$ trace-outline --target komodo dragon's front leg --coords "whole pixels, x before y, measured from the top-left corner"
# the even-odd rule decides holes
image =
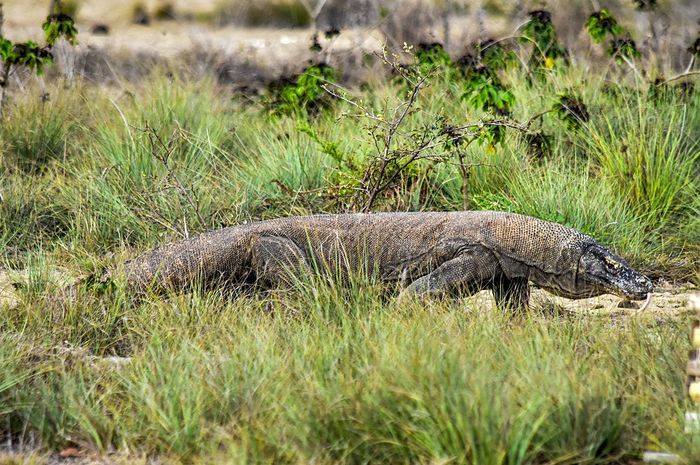
[[[528,280],[524,278],[509,279],[504,275],[497,257],[488,248],[476,246],[460,252],[456,257],[443,263],[430,273],[415,280],[405,290],[417,294],[472,294],[483,289],[492,289],[497,304],[501,309],[521,310],[527,306],[529,298]]]

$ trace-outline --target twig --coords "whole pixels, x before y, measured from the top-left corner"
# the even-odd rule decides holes
[[[465,129],[474,128],[482,128],[485,126],[501,126],[517,130],[523,132],[528,132],[528,126],[518,123],[506,120],[491,120],[489,121],[482,121],[482,122],[464,125],[457,128],[461,130]]]
[[[529,129],[531,125],[536,119],[540,118],[545,115],[554,111],[556,111],[553,109],[548,109],[536,114],[529,118],[525,125],[525,128]]]
[[[469,210],[469,179],[471,172],[472,165],[468,164],[465,164],[465,154],[463,149],[458,149],[457,154],[459,162],[459,167],[462,177],[462,184],[463,206],[463,210],[465,211]]]
[[[151,145],[153,156],[158,160],[159,160],[175,183],[178,190],[186,200],[194,211],[203,229],[207,229],[207,225],[201,213],[197,203],[188,190],[179,179],[177,175],[169,165],[168,160],[174,149],[166,144],[153,128],[146,124],[145,131],[147,132]],[[166,153],[165,155],[155,148],[158,146]]]
[[[345,89],[335,83],[327,82],[326,84],[322,84],[321,87],[323,89],[332,96],[341,100],[359,109],[364,114],[360,115],[348,115],[351,116],[363,116],[367,118],[377,122],[381,124],[387,124],[387,122],[378,116],[368,109],[363,105],[352,100],[348,98],[343,95],[336,92],[329,87],[332,86],[342,90],[345,92]]]
[[[170,230],[176,234],[184,239],[187,238],[187,234],[179,230],[170,223],[168,218],[166,218],[155,209],[151,210],[147,210],[143,208],[139,207],[133,207],[136,212],[145,217],[153,221]]]

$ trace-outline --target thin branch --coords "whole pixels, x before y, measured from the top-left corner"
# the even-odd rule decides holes
[[[492,120],[488,121],[482,121],[478,123],[474,123],[461,126],[456,128],[461,130],[473,128],[482,128],[486,126],[501,126],[509,128],[515,129],[522,132],[527,132],[529,126],[518,123],[506,120]]]
[[[173,232],[178,236],[184,239],[188,237],[188,235],[179,230],[169,222],[169,219],[165,217],[156,209],[152,209],[148,210],[144,208],[138,207],[132,207],[134,210],[144,217],[149,219],[157,223]]]
[[[694,75],[698,75],[700,74],[700,70],[698,71],[693,71],[685,72],[683,73],[656,84],[657,87],[686,77]]]
[[[519,39],[523,36],[521,35],[510,35],[512,36],[507,36],[490,42],[485,46],[480,50],[483,51],[502,42],[515,39]]]
[[[525,125],[528,131],[530,127],[535,120],[540,118],[547,114],[552,112],[556,110],[552,108],[552,109],[545,110],[536,114],[529,118]]]
[[[373,187],[370,190],[369,197],[362,209],[363,213],[369,211],[373,205],[379,193],[383,191],[388,186],[387,182],[382,185],[390,159],[391,147],[396,133],[408,114],[425,82],[428,77],[422,77],[420,81],[414,86],[408,100],[395,109],[395,114],[403,105],[403,110],[401,110],[401,114],[390,123],[384,143],[384,151],[381,160],[381,165]],[[391,182],[396,176],[396,172],[390,177]],[[406,164],[397,171],[402,171],[408,165]],[[420,154],[420,150],[417,150],[416,155]]]
[[[334,91],[330,86],[336,87],[344,92],[346,91],[345,89],[335,83],[327,82],[327,84],[322,84],[321,88],[325,90],[328,94],[353,106],[361,111],[364,115],[348,115],[351,116],[363,116],[382,124],[388,124],[385,120],[377,116],[373,112],[369,110],[362,104],[352,100],[341,94]]]

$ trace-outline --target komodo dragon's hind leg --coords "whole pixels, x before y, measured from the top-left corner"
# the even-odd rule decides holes
[[[252,266],[257,280],[271,287],[280,287],[288,283],[294,272],[303,269],[309,270],[310,268],[304,251],[300,248],[291,240],[283,237],[271,236],[264,236],[253,239],[252,248]]]
[[[485,288],[491,287],[495,277],[501,274],[500,266],[497,259],[488,249],[481,247],[475,247],[461,253],[454,258],[443,263],[430,273],[415,280],[405,290],[417,294],[439,294],[446,293],[450,294],[461,293],[472,293]]]
[[[493,288],[493,294],[498,308],[511,310],[519,312],[525,309],[528,305],[530,292],[527,278],[515,278],[511,279],[504,276],[501,276],[494,281]]]

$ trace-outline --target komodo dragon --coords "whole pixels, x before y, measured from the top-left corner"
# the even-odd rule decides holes
[[[319,215],[275,219],[224,228],[159,247],[127,262],[124,266],[127,283],[135,289],[155,288],[177,290],[197,282],[204,284],[240,284],[254,282],[274,286],[284,283],[291,271],[308,270],[340,271],[341,275],[362,270],[385,281],[402,283],[408,292],[419,294],[471,294],[483,289],[491,289],[499,307],[520,309],[529,303],[529,282],[557,295],[569,298],[582,298],[611,293],[633,300],[643,300],[652,289],[651,280],[631,268],[626,262],[590,237],[568,227],[526,216],[502,212],[468,211],[464,212],[434,212]]]

